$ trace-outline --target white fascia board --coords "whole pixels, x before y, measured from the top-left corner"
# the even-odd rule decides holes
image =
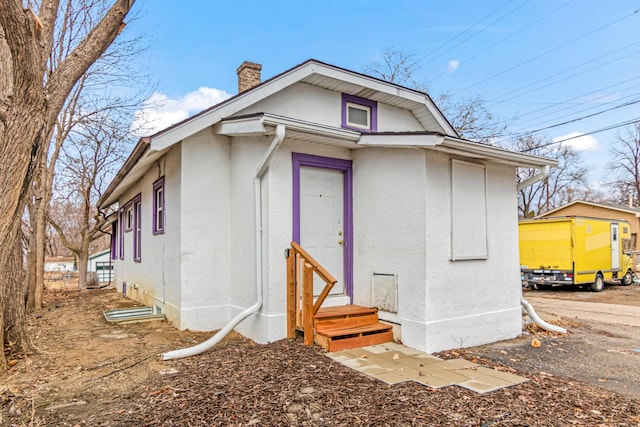
[[[296,119],[280,116],[265,114],[264,117],[264,123],[272,126],[283,125],[288,129],[306,133],[356,142],[361,138],[361,133],[356,131],[334,127],[322,124],[303,121]]]
[[[438,135],[401,135],[390,135],[386,134],[372,135],[363,134],[360,138],[358,145],[364,146],[381,147],[434,147],[442,144],[444,140],[444,136]]]
[[[521,167],[541,168],[547,165],[553,167],[557,166],[558,162],[557,160],[550,158],[522,153],[488,145],[449,138],[445,138],[444,142],[440,147],[462,155],[466,153],[479,156],[484,156],[489,160],[500,161],[512,164]]]
[[[265,133],[266,129],[264,125],[264,121],[262,116],[258,117],[252,117],[237,119],[224,120],[218,123],[214,127],[214,133],[229,136],[235,136],[257,134]]]
[[[123,193],[141,177],[142,177],[151,165],[165,154],[165,150],[160,152],[148,152],[129,170],[127,174],[117,186],[113,190],[107,199],[101,204],[105,208],[117,202],[119,197]]]
[[[360,132],[346,129],[332,127],[327,125],[304,121],[288,117],[266,114],[258,116],[241,118],[237,119],[232,118],[224,120],[213,127],[215,133],[230,136],[239,136],[251,134],[271,134],[275,126],[281,125],[285,126],[288,130],[297,131],[303,133],[355,142],[360,138]]]

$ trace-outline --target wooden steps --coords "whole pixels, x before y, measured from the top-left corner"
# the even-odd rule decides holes
[[[320,308],[314,318],[315,342],[331,352],[393,341],[392,326],[378,321],[378,309],[353,305]]]

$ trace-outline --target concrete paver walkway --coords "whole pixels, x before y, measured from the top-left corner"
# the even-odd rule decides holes
[[[439,388],[452,385],[456,385],[480,393],[485,393],[529,381],[526,378],[481,366],[463,359],[443,360],[434,356],[394,343],[385,343],[376,345],[330,353],[329,357],[347,366],[390,384],[394,384],[411,380],[433,388]]]

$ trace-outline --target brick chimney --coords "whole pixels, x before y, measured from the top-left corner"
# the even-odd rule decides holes
[[[263,65],[247,61],[245,61],[237,68],[236,72],[238,77],[238,93],[240,93],[250,89],[260,84],[261,82],[261,69]]]

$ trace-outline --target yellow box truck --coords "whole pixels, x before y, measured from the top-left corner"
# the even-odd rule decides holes
[[[633,268],[631,256],[624,248],[623,242],[629,244],[631,240],[630,225],[626,221],[573,216],[526,220],[519,221],[519,238],[520,260],[523,284],[546,288],[559,285],[588,285],[592,291],[603,291],[605,282],[627,285],[633,283]]]

